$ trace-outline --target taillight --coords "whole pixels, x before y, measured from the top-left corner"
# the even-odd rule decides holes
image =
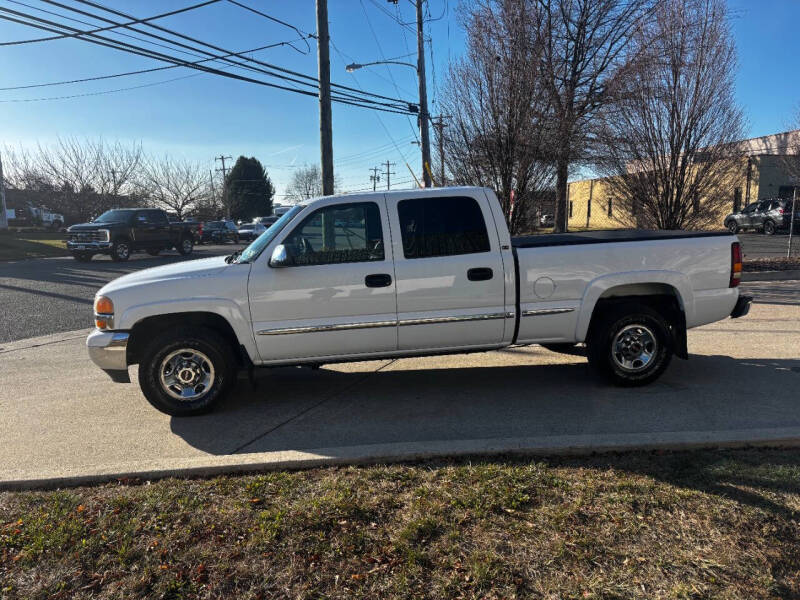
[[[742,259],[741,246],[739,242],[733,242],[731,245],[731,271],[729,285],[730,288],[737,287],[740,283],[742,268]]]

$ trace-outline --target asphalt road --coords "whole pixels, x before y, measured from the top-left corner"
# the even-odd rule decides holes
[[[0,343],[54,333],[86,328],[92,326],[92,301],[97,290],[111,280],[137,270],[185,260],[228,254],[243,247],[239,245],[204,245],[195,248],[193,254],[184,258],[174,251],[165,252],[155,258],[143,253],[134,254],[129,261],[122,263],[112,262],[109,257],[97,255],[91,263],[79,263],[71,257],[26,260],[0,264]]]
[[[674,360],[660,381],[642,388],[613,388],[594,377],[583,358],[556,354],[536,346],[485,353],[328,365],[320,369],[286,368],[260,370],[256,391],[242,378],[228,399],[211,414],[193,418],[171,418],[153,409],[143,398],[137,384],[114,384],[86,358],[83,331],[4,344],[0,352],[0,489],[13,486],[62,485],[132,476],[151,477],[445,456],[529,452],[546,453],[749,444],[800,443],[800,411],[796,410],[800,377],[800,306],[759,304],[745,318],[723,321],[689,331],[690,361]]]
[[[739,233],[738,236],[742,244],[742,248],[745,259],[752,259],[782,257],[786,257],[787,253],[789,237],[787,233],[779,233],[769,236],[759,233]],[[800,256],[800,231],[798,236],[793,239],[793,256]]]

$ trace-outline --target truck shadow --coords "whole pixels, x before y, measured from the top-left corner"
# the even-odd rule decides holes
[[[465,357],[452,368],[419,368],[419,361],[361,363],[352,370],[285,368],[263,371],[258,378],[258,389],[253,391],[246,381],[239,381],[227,403],[209,416],[171,419],[171,431],[194,447],[216,455],[292,450],[324,449],[324,454],[336,458],[338,448],[368,445],[520,438],[746,430],[800,427],[797,387],[800,382],[800,359],[735,359],[727,356],[694,356],[688,361],[675,360],[662,380],[643,388],[615,388],[597,380],[580,357],[567,364],[528,364],[481,366],[474,357]],[[547,352],[538,349],[528,351],[530,356]]]

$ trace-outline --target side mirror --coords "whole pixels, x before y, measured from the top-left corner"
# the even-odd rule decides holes
[[[291,265],[291,262],[286,247],[282,244],[278,244],[274,249],[269,262],[269,267],[278,268],[287,267]]]

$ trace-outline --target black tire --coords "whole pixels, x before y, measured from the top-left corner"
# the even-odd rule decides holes
[[[157,336],[146,348],[139,366],[139,384],[146,398],[157,410],[172,416],[193,416],[208,413],[222,400],[236,379],[236,367],[233,361],[233,350],[228,342],[215,331],[202,327],[183,327],[169,330]],[[185,372],[187,380],[193,373],[196,379],[183,386],[178,380]],[[171,395],[181,393],[194,394],[183,400]],[[200,378],[204,378],[208,384],[206,388]],[[196,387],[191,387],[195,380],[199,382]],[[175,366],[176,359],[181,365]]]
[[[726,229],[731,233],[733,234],[737,234],[739,230],[739,226],[737,222],[734,220],[729,220],[725,225]]]
[[[593,326],[587,344],[587,356],[591,367],[615,385],[627,387],[647,385],[660,377],[669,365],[673,354],[668,322],[657,312],[645,305],[637,303],[626,303],[608,309]],[[635,358],[640,349],[646,350],[650,348],[650,358],[642,365],[642,358]],[[628,363],[626,368],[622,363]]]
[[[582,345],[571,343],[544,343],[546,344],[539,344],[546,349],[556,353],[578,356],[586,356],[586,347]]]
[[[157,256],[160,254],[161,250],[162,249],[150,249],[146,252],[151,256]]]
[[[93,253],[80,252],[76,252],[72,255],[78,262],[87,263],[91,261],[93,257]]]
[[[114,241],[111,250],[110,255],[113,261],[118,262],[125,262],[130,258],[131,250],[130,241],[126,238],[121,238]]]
[[[177,247],[176,248],[180,255],[185,256],[189,255],[193,252],[194,242],[192,238],[188,236],[184,236],[186,237],[181,238]]]
[[[766,235],[772,235],[775,233],[776,227],[775,223],[771,220],[768,220],[764,222],[763,229],[763,233]]]

